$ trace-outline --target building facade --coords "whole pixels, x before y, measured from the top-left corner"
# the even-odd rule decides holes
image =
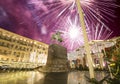
[[[11,32],[5,30],[1,28],[0,29],[0,66],[6,66],[12,68],[35,68],[39,66],[44,66],[46,64],[48,53],[48,48],[49,46],[47,44],[34,40],[27,38]]]

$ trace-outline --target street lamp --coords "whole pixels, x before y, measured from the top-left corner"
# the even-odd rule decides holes
[[[90,53],[90,49],[89,45],[88,38],[86,31],[86,27],[84,19],[83,11],[81,7],[80,0],[76,0],[76,3],[79,15],[80,22],[83,34],[84,40],[84,44],[87,57],[88,66],[89,68],[90,78],[94,78],[94,74],[93,63],[92,58]]]

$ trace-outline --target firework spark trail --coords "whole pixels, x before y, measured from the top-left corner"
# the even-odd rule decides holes
[[[97,38],[98,31],[99,25],[100,24],[97,24],[96,28],[95,31],[96,29],[95,34],[95,41]]]
[[[111,32],[110,33],[106,35],[105,39],[107,39],[112,35],[113,31]]]
[[[71,26],[75,25],[80,28],[77,9],[75,2],[75,0],[29,0],[28,3],[29,4],[31,4],[38,8],[33,10],[37,10],[36,15],[37,19],[34,21],[38,24],[39,24],[39,20],[43,21],[42,22],[42,24],[46,24],[49,30],[49,32],[53,31],[55,29],[63,32],[64,34],[67,37],[64,37],[65,41],[63,44],[66,45],[71,48],[70,45],[72,46],[73,45],[77,42],[77,45],[81,45],[79,44],[83,42],[79,42],[82,40],[78,40],[75,42],[72,41],[71,44],[67,42],[71,42],[66,38],[70,38],[64,33],[67,33],[67,31],[70,27]],[[107,22],[112,21],[112,18],[114,18],[115,17],[114,12],[114,10],[117,6],[113,0],[80,0],[81,5],[84,13],[85,21],[87,28],[87,33],[92,35],[88,35],[92,40],[97,39],[104,39],[109,38],[109,37],[112,33],[112,32],[109,28],[105,23],[109,23]],[[99,22],[99,26],[98,27],[96,26]],[[78,37],[81,38],[82,38],[82,36]],[[111,18],[109,17],[113,17]],[[91,25],[92,23],[92,27]],[[67,27],[68,29],[66,29]],[[80,31],[82,31],[81,29]],[[64,32],[62,31],[66,31]],[[94,33],[95,31],[95,35]],[[103,36],[104,35],[106,36]]]
[[[101,11],[105,13],[107,15],[109,15],[113,17],[114,14],[112,14],[114,13],[109,11],[113,11],[109,8],[107,8],[111,6],[115,7],[117,6],[111,3],[110,2],[112,1],[107,2],[107,5],[106,3],[103,3],[107,1],[102,0],[104,1],[100,2],[96,2],[93,0],[81,0],[82,7],[84,11],[88,8],[89,9],[85,12],[83,13],[86,14],[90,14],[85,16],[87,17],[85,17],[88,23],[92,22],[92,20],[95,21],[93,20],[98,20],[99,22],[103,24],[103,22],[96,17],[96,15],[100,17],[105,20],[103,17],[100,16],[103,14],[99,15],[97,13],[95,9],[94,11],[95,7],[99,9],[99,11]],[[64,12],[67,11],[69,12],[71,10],[67,10],[70,9],[72,6],[72,8],[75,7],[75,3],[73,7],[73,3],[76,1],[72,0],[66,0],[68,1],[64,0],[60,0],[60,1],[57,1],[57,3],[55,2],[51,4],[48,4],[48,6],[51,6],[52,4],[52,7],[54,3],[57,4],[56,7],[53,8],[51,7],[53,9],[51,9],[47,12],[50,13],[47,18],[47,16],[44,18],[49,19],[50,14],[51,16],[55,14],[57,14],[57,17],[63,17],[64,15],[64,17],[68,15],[67,13],[65,16]],[[34,3],[32,0],[31,3],[36,4],[37,2],[37,6],[39,2],[40,3],[43,4],[43,2],[46,3],[50,2],[48,1],[50,0],[46,1],[42,1],[44,2],[40,1],[40,2],[37,0],[36,1],[36,2],[34,0]],[[55,10],[58,10],[59,8],[60,11],[55,12]],[[61,1],[63,3],[65,4],[61,4],[60,2]],[[102,6],[105,8],[101,9],[101,7]],[[104,28],[109,28],[105,25],[106,27]],[[88,12],[88,11],[92,11],[93,12]],[[52,10],[53,13],[51,13]],[[43,15],[41,16],[40,14],[41,18]],[[104,17],[108,18],[105,16],[104,16]],[[55,17],[57,20],[56,16]],[[51,0],[53,1],[55,0]],[[54,13],[53,11],[54,9]],[[87,19],[88,17],[88,21]],[[60,10],[61,9],[63,10]],[[60,13],[57,13],[58,12]],[[108,13],[109,12],[111,13]]]
[[[98,38],[96,39],[100,39],[101,35],[103,31],[103,24],[100,28],[99,35],[98,33]]]
[[[109,36],[113,33],[111,29],[111,31],[104,28],[105,27],[101,24],[99,23],[95,26],[91,26],[89,30],[89,33],[90,37],[89,35],[89,40],[107,40],[105,39],[109,38]]]

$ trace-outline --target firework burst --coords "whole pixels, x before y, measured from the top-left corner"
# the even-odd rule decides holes
[[[69,32],[71,31],[68,29],[78,29],[77,31],[82,32],[81,28],[80,27],[78,16],[77,8],[75,2],[75,0],[28,0],[28,4],[30,8],[32,7],[31,11],[33,15],[34,20],[39,27],[40,28],[42,28],[42,25],[45,25],[48,32],[49,33],[55,31],[53,30],[58,30],[63,32],[64,43],[63,41],[64,46],[65,46],[70,49],[75,49],[75,45],[76,46],[83,44],[83,41],[82,34],[77,34],[79,35],[78,40],[74,41],[72,37],[71,39]],[[101,40],[105,39],[110,38],[108,37],[112,34],[112,30],[109,29],[108,25],[104,24],[112,20],[115,17],[114,12],[114,8],[118,7],[117,6],[113,0],[80,0],[80,1],[83,11],[85,19],[85,21],[87,29],[88,36],[90,40],[103,39]],[[75,31],[77,30],[73,30]]]
[[[61,35],[64,41],[62,44],[63,46],[67,47],[69,51],[70,51],[77,48],[81,45],[83,45],[83,38],[82,31],[80,25],[78,25],[78,21],[79,23],[77,16],[75,17],[77,18],[74,18],[73,22],[69,16],[64,22],[64,26],[63,26],[56,31],[60,31],[62,34]]]

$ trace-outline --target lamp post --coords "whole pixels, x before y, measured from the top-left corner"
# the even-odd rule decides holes
[[[94,78],[94,73],[93,64],[91,63],[93,63],[91,55],[90,50],[88,39],[88,37],[86,31],[86,27],[84,19],[83,11],[81,7],[80,0],[76,0],[76,3],[79,15],[80,22],[83,34],[84,40],[84,44],[87,57],[88,66],[89,68],[90,78]]]

